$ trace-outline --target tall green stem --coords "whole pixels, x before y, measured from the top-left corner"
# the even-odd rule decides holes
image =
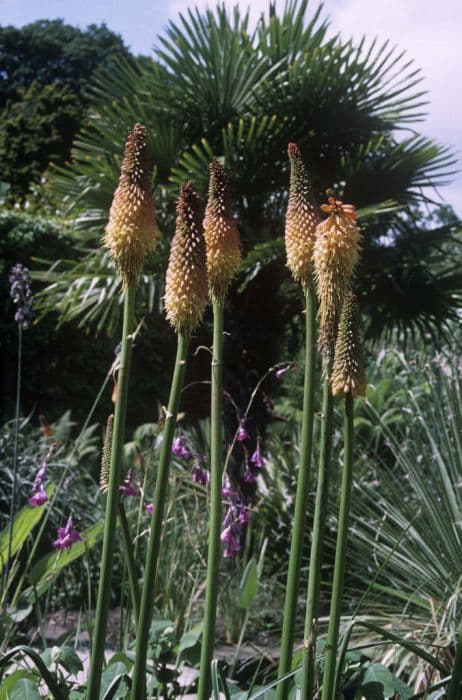
[[[106,505],[102,555],[95,622],[93,645],[91,655],[87,695],[87,700],[98,700],[106,640],[106,631],[111,592],[111,585],[118,509],[126,415],[132,347],[132,339],[131,335],[134,322],[136,287],[127,285],[125,292],[120,366],[118,376],[118,387],[114,421],[111,457],[109,486]]]
[[[139,589],[135,557],[134,557],[132,540],[130,533],[129,525],[124,505],[120,500],[118,511],[121,535],[123,543],[125,560],[127,569],[130,593],[133,611],[133,615],[135,620],[135,628],[138,624],[139,614]]]
[[[447,700],[459,700],[461,696],[462,670],[462,623],[461,621],[458,631],[454,662],[452,672],[452,676],[448,690]]]
[[[211,664],[213,656],[219,576],[221,516],[221,497],[223,462],[222,421],[222,370],[223,348],[223,299],[214,299],[213,304],[214,327],[213,332],[213,350],[211,376],[212,383],[211,388],[211,479],[209,532],[205,606],[204,614],[198,695],[198,700],[208,700],[211,690]]]
[[[315,293],[312,287],[307,289],[306,296],[306,344],[304,392],[301,443],[300,464],[296,495],[293,528],[287,580],[279,667],[278,672],[279,678],[290,672],[293,649],[295,624],[298,603],[298,594],[303,545],[305,530],[308,497],[309,475],[311,461],[314,415],[314,387],[316,352],[316,302]],[[277,700],[283,700],[288,696],[289,680],[279,684],[277,690]]]
[[[318,471],[315,510],[314,515],[310,560],[304,640],[302,686],[302,697],[306,700],[312,700],[315,675],[315,661],[317,622],[319,607],[322,557],[329,487],[332,438],[333,414],[333,398],[330,383],[331,364],[325,367],[325,376],[323,382],[322,424],[321,431],[321,448]]]
[[[19,432],[20,410],[21,384],[22,362],[22,334],[23,330],[21,324],[18,324],[18,343],[17,366],[16,399],[15,416],[14,439],[13,464],[13,479],[10,506],[10,512],[8,536],[8,548],[4,579],[6,588],[8,584],[8,580],[13,534],[13,525],[16,500],[17,476],[18,454]]]
[[[332,593],[326,650],[322,692],[321,700],[334,700],[337,651],[340,619],[342,606],[344,577],[348,534],[348,530],[353,472],[354,437],[353,418],[353,397],[348,393],[345,397],[344,432],[344,464],[341,489],[336,550]]]
[[[155,583],[161,545],[161,535],[165,503],[167,493],[169,469],[171,460],[171,451],[186,367],[186,363],[189,345],[189,337],[180,333],[178,337],[177,352],[169,399],[168,408],[164,429],[153,503],[154,507],[151,520],[150,533],[146,558],[144,578],[136,643],[135,659],[132,682],[131,699],[140,700],[145,697],[146,689],[146,663],[150,629],[153,610]]]

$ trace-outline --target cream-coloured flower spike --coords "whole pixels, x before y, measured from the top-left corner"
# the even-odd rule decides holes
[[[356,215],[354,205],[345,205],[329,195],[328,204],[321,206],[321,210],[329,214],[328,218],[320,223],[316,230],[316,236],[313,252],[313,258],[315,277],[319,302],[320,322],[319,347],[326,360],[332,359],[341,309],[359,258],[361,235],[356,222]]]
[[[241,258],[239,244],[239,233],[232,212],[228,180],[225,170],[219,162],[215,160],[210,163],[210,177],[208,198],[204,221],[204,234],[206,245],[207,269],[210,297],[219,299],[224,297],[239,266]]]
[[[166,282],[165,305],[167,318],[178,333],[190,334],[200,322],[207,302],[207,281],[205,243],[202,228],[202,209],[199,198],[191,183],[180,186],[180,194],[177,205],[176,231],[171,244],[169,261],[166,276]]]
[[[118,187],[115,191],[103,240],[103,244],[108,250],[117,267],[125,285],[136,285],[146,256],[154,247],[159,237],[155,219],[155,206],[150,187],[146,128],[140,124],[136,124],[127,137]]]
[[[319,211],[315,204],[310,181],[298,144],[289,143],[288,152],[290,163],[290,185],[288,206],[286,215],[285,240],[287,259],[287,265],[291,271],[295,281],[300,281],[305,290],[312,279],[313,267],[312,258],[316,227],[320,220]]]
[[[357,300],[354,294],[350,292],[346,296],[343,306],[335,349],[335,356],[331,379],[332,393],[335,397],[351,393],[352,397],[365,395],[366,385],[362,348],[359,335],[359,314]]]

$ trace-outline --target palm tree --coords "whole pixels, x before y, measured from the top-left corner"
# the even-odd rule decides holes
[[[51,184],[90,252],[82,261],[58,265],[46,277],[50,283],[43,300],[45,309],[58,307],[64,319],[77,316],[106,328],[117,321],[121,300],[114,270],[97,247],[91,247],[105,223],[120,164],[120,145],[135,121],[147,124],[154,170],[153,181],[163,239],[145,277],[144,296],[152,304],[166,258],[168,240],[173,231],[173,204],[178,184],[191,178],[199,190],[206,191],[207,163],[214,157],[223,158],[230,176],[246,258],[232,300],[241,335],[255,366],[266,366],[278,344],[267,342],[282,336],[288,321],[299,312],[301,302],[284,268],[283,223],[288,184],[287,142],[298,142],[309,165],[320,201],[326,188],[333,186],[340,198],[356,204],[365,233],[365,250],[356,281],[364,310],[368,313],[368,335],[376,338],[397,328],[408,332],[440,330],[457,311],[462,287],[461,276],[448,259],[441,261],[441,246],[453,244],[455,227],[447,223],[432,231],[425,225],[419,205],[432,203],[432,189],[446,183],[456,162],[451,151],[415,131],[416,124],[423,119],[426,102],[420,85],[421,73],[399,50],[364,39],[358,45],[327,34],[328,21],[308,6],[308,0],[288,0],[281,15],[269,4],[269,13],[261,16],[254,31],[249,28],[249,14],[219,6],[213,11],[190,10],[168,26],[151,59],[120,60],[109,72],[100,72],[92,89],[93,103],[85,127],[74,143],[71,163],[52,171]],[[262,306],[270,312],[267,325]],[[281,314],[273,314],[276,303]]]

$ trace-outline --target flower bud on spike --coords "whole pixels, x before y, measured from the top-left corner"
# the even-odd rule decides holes
[[[196,327],[200,323],[207,300],[207,279],[205,245],[202,229],[202,210],[199,198],[191,183],[180,186],[180,194],[177,204],[176,232],[172,240],[166,279],[165,305],[167,318],[178,333],[190,334]]]
[[[292,273],[294,280],[301,282],[305,290],[312,276],[313,263],[312,258],[316,227],[321,219],[313,197],[310,180],[298,145],[289,142],[288,151],[290,163],[290,180],[289,201],[286,215],[285,240],[287,259],[287,265]]]
[[[109,488],[110,468],[112,445],[114,416],[112,414],[108,417],[104,436],[100,475],[100,488],[102,493],[106,494]]]
[[[335,356],[331,382],[333,395],[338,396],[349,394],[353,396],[364,396],[366,387],[362,348],[359,337],[359,316],[357,300],[354,294],[350,292],[346,296],[343,306],[335,349]]]
[[[208,199],[204,221],[204,235],[206,243],[207,267],[210,294],[212,298],[222,298],[226,295],[227,291],[240,263],[239,236],[238,230],[232,214],[228,180],[225,170],[219,162],[215,160],[210,163],[210,175]]]
[[[150,189],[146,128],[137,123],[129,134],[126,142],[119,183],[115,192],[103,241],[117,267],[125,285],[136,285],[146,256],[151,251],[158,239],[159,235],[155,220],[155,209],[154,202]]]
[[[350,285],[351,279],[359,258],[361,235],[356,222],[356,216],[354,207],[338,201],[328,192],[328,204],[320,206],[322,211],[329,213],[329,217],[317,226],[313,254],[314,269],[320,308],[320,323],[319,346],[321,351],[326,359],[332,358],[335,344],[339,319],[344,299]]]

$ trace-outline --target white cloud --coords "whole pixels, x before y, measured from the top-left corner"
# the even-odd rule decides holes
[[[332,30],[341,32],[345,39],[351,36],[357,39],[364,35],[372,39],[375,35],[382,40],[389,39],[393,45],[405,50],[408,57],[414,59],[416,67],[421,67],[424,78],[422,87],[427,90],[430,103],[426,108],[428,114],[425,121],[416,128],[441,143],[451,146],[460,158],[459,148],[462,141],[462,85],[460,28],[462,24],[462,4],[457,0],[449,0],[443,4],[434,0],[338,0],[326,0],[325,6],[332,19]],[[457,175],[452,184],[439,190],[440,194],[456,208],[458,214],[462,216],[462,175]]]

